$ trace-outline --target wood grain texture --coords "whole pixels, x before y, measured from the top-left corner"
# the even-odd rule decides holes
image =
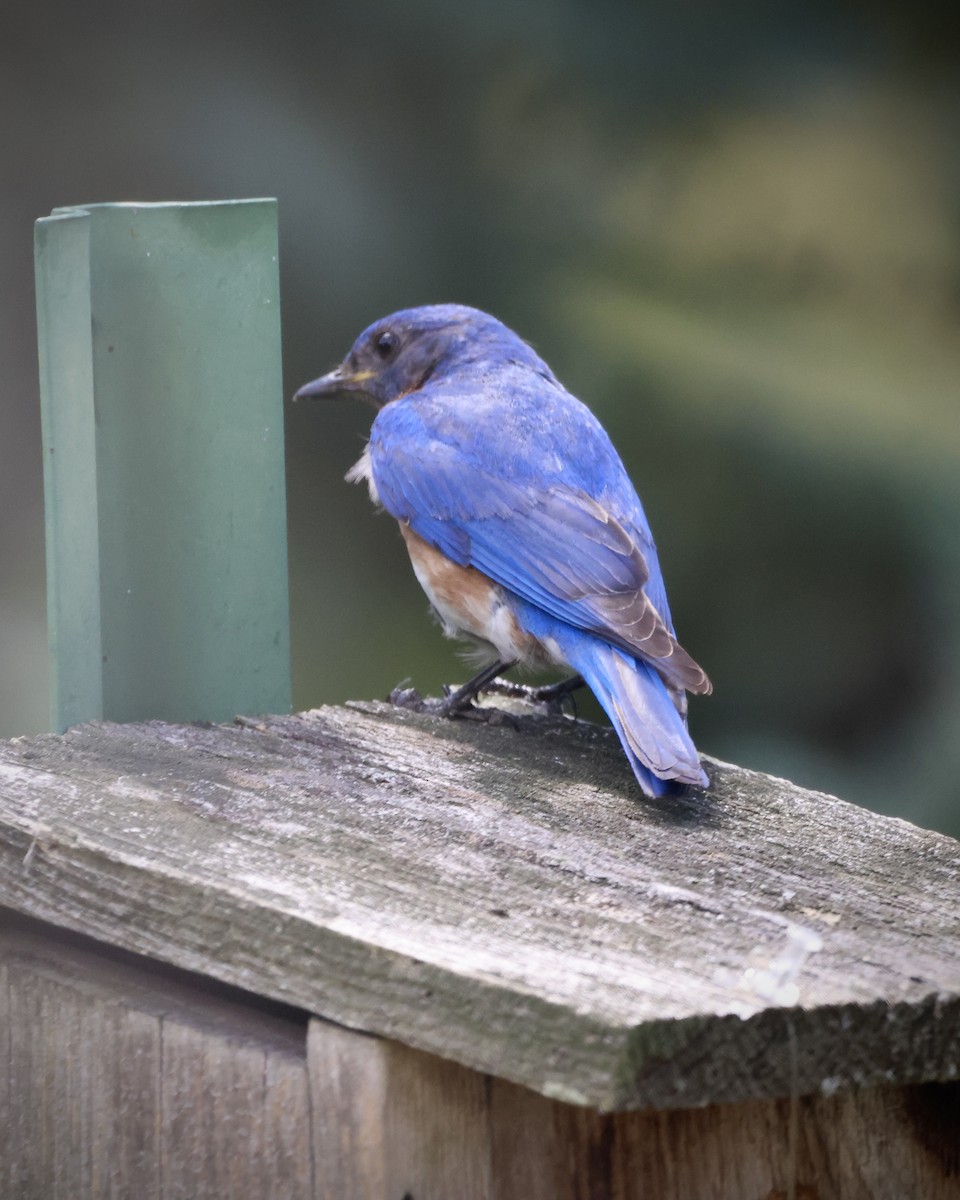
[[[350,1197],[386,1196],[386,1168],[384,1129],[388,1065],[388,1043],[381,1039],[354,1032],[329,1023],[312,1020],[308,1037],[308,1055],[311,1083],[311,1115],[318,1196],[323,1200],[343,1200]]]
[[[311,1022],[309,1055],[314,1112],[323,1111],[324,1135],[317,1141],[317,1177],[326,1181],[319,1195],[344,1200],[798,1200],[956,1200],[960,1195],[960,1084],[854,1089],[831,1097],[811,1096],[659,1112],[603,1113],[549,1099],[520,1086],[487,1076],[399,1044],[354,1034],[317,1020]],[[939,1147],[925,1143],[932,1124],[914,1119],[917,1103],[941,1113]],[[372,1087],[350,1085],[350,1077],[376,1081]],[[342,1135],[338,1145],[328,1134],[338,1127]]]
[[[5,1200],[214,1200],[222,1197],[269,1196],[284,1200],[308,1200],[314,1194],[304,1027],[177,983],[45,937],[8,918],[0,931],[0,1058],[0,1196]]]
[[[524,718],[517,729],[438,721],[374,704],[227,726],[105,725],[0,745],[0,902],[100,939],[302,1007],[347,1026],[383,1035],[561,1099],[605,1109],[681,1107],[877,1083],[954,1079],[960,1066],[960,847],[955,841],[771,778],[708,760],[710,791],[658,803],[641,797],[612,734],[570,721]]]
[[[308,1038],[312,1122],[318,1194],[324,1200],[396,1198],[462,1197],[493,1200],[494,1193],[489,1120],[489,1076],[396,1042],[364,1035],[320,1020],[311,1020]],[[524,1190],[501,1190],[498,1195],[527,1198]],[[525,1089],[517,1089],[527,1096],[540,1098]]]
[[[839,1093],[658,1112],[603,1113],[558,1101],[406,1046],[319,1021],[299,1014],[277,1015],[257,998],[233,991],[132,956],[70,945],[61,932],[0,912],[0,1172],[0,1200],[101,1200],[105,1197],[210,1200],[262,1195],[285,1200],[785,1200],[955,1200],[960,1194],[960,1083],[850,1089]]]

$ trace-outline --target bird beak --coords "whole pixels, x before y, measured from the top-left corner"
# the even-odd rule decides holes
[[[305,398],[326,398],[346,393],[358,393],[372,400],[367,394],[366,384],[376,373],[372,371],[364,371],[351,374],[341,365],[330,372],[302,386],[293,397],[294,401]]]

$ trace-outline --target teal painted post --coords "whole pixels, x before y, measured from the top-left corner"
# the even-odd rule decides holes
[[[272,200],[178,204],[112,204],[59,210],[36,223],[36,274],[44,464],[53,727],[58,731],[84,720],[224,720],[241,713],[290,711],[290,675],[276,203]]]

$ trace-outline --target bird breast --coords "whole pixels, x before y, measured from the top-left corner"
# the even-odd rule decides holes
[[[407,523],[401,521],[400,526],[416,576],[441,620],[445,635],[449,637],[469,635],[493,646],[502,661],[517,661],[536,667],[562,663],[558,649],[526,632],[520,627],[504,589],[475,568],[455,563],[413,531]]]

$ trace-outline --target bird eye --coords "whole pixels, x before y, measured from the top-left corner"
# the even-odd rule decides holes
[[[375,348],[379,357],[384,360],[388,359],[395,351],[398,343],[396,335],[389,330],[380,334],[375,343]]]

